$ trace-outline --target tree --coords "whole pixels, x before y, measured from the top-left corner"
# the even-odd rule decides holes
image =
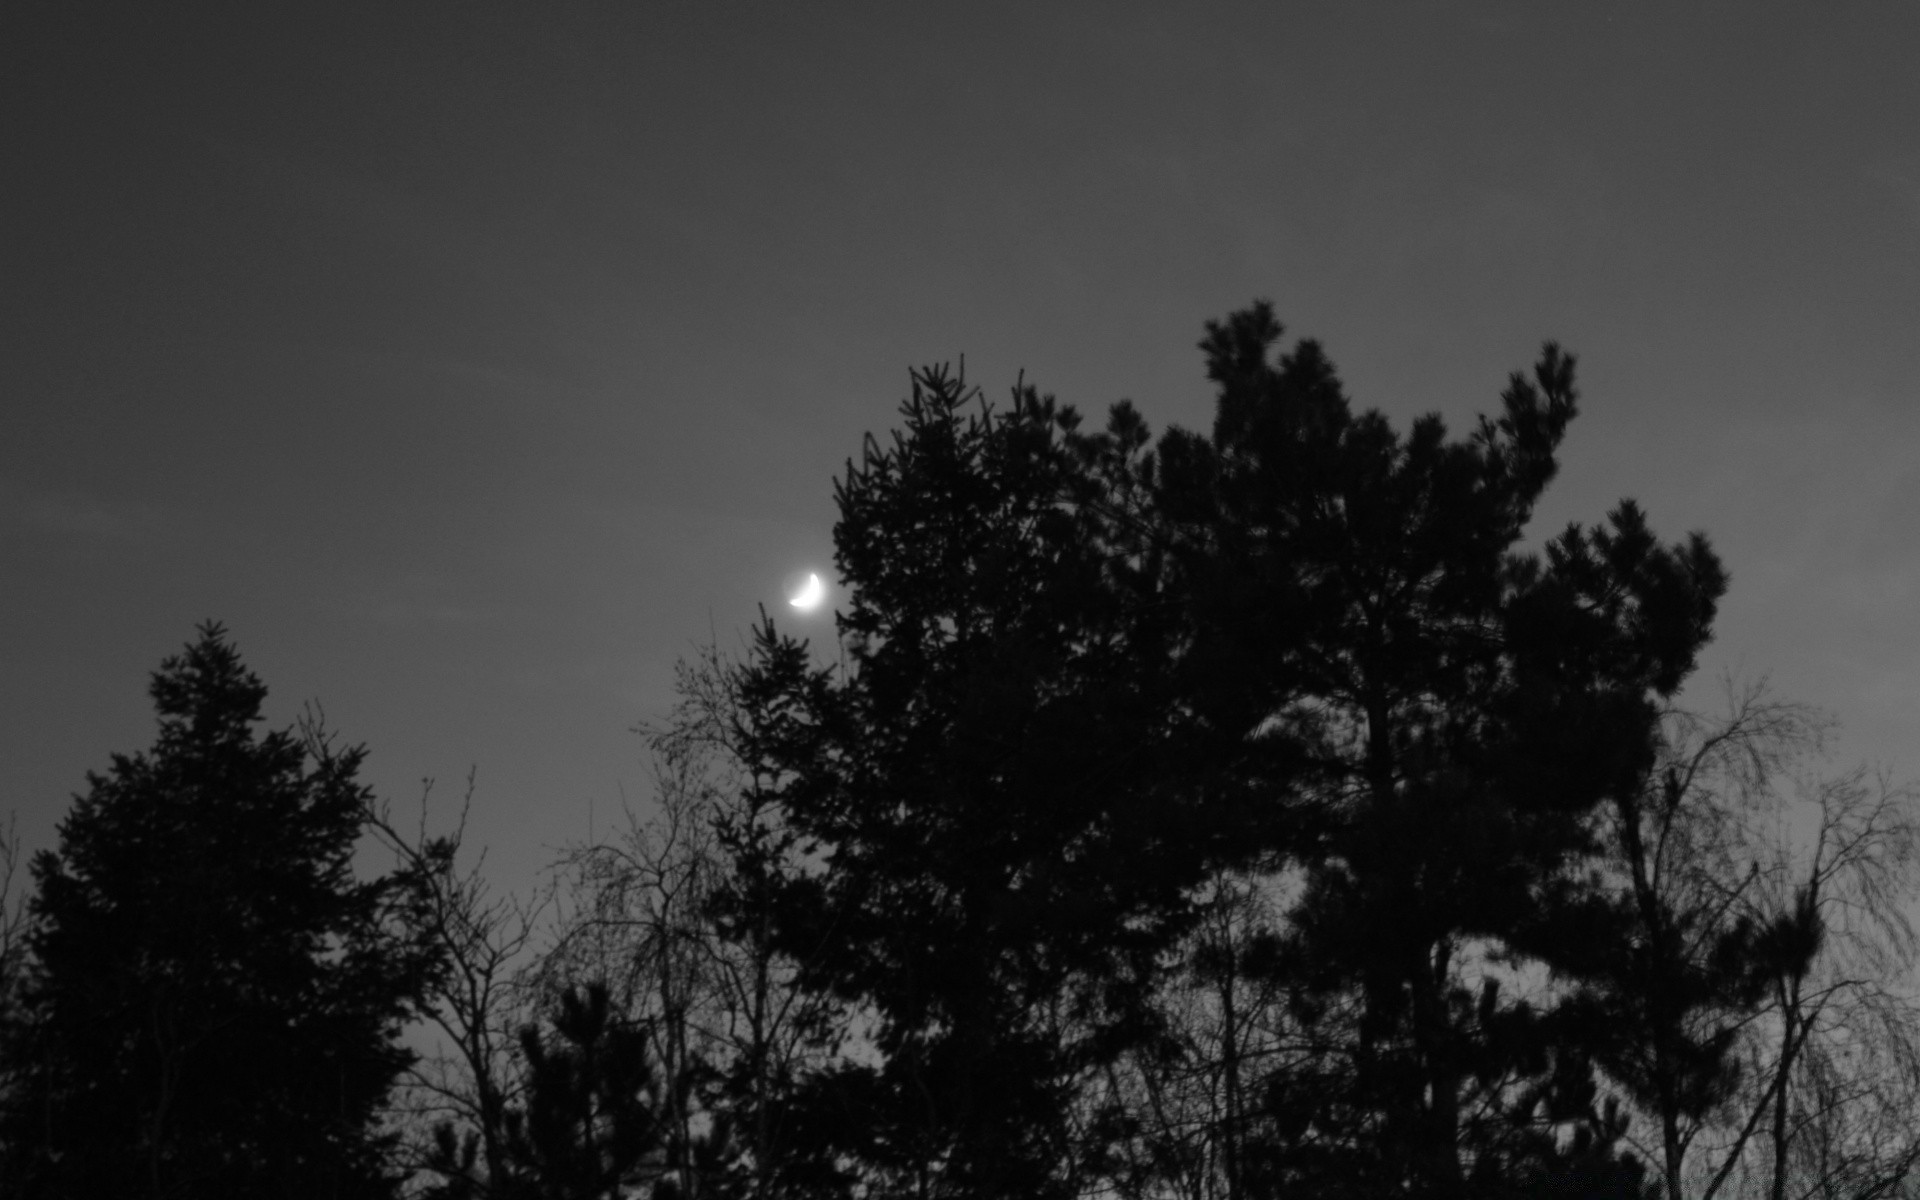
[[[1549,343],[1530,376],[1513,375],[1498,418],[1483,418],[1468,440],[1450,441],[1438,416],[1418,418],[1403,439],[1377,411],[1354,415],[1330,361],[1310,339],[1273,361],[1282,329],[1263,303],[1210,326],[1202,346],[1220,396],[1211,440],[1175,431],[1158,448],[1157,492],[1192,617],[1188,663],[1195,706],[1227,736],[1276,748],[1245,775],[1306,839],[1250,847],[1301,864],[1307,880],[1273,969],[1296,986],[1295,1017],[1327,1050],[1317,1066],[1270,1075],[1264,1097],[1279,1140],[1265,1153],[1274,1185],[1342,1195],[1490,1196],[1569,1182],[1634,1194],[1636,1167],[1613,1157],[1620,1122],[1597,1108],[1589,1051],[1563,1011],[1515,997],[1515,967],[1546,965],[1592,913],[1581,871],[1603,851],[1594,827],[1606,799],[1635,785],[1654,748],[1659,701],[1680,686],[1706,637],[1725,576],[1703,538],[1662,547],[1629,501],[1596,530],[1571,527],[1539,559],[1514,552],[1576,406],[1572,359]]]
[[[1804,911],[1792,910],[1756,920],[1756,871],[1748,871],[1748,809],[1766,789],[1782,755],[1818,736],[1806,712],[1747,693],[1719,727],[1710,728],[1677,709],[1666,715],[1660,756],[1647,763],[1641,785],[1613,796],[1612,856],[1622,876],[1618,916],[1629,937],[1591,940],[1567,964],[1588,990],[1580,1002],[1594,1005],[1592,1025],[1607,1032],[1598,1060],[1634,1103],[1652,1115],[1660,1136],[1653,1152],[1670,1200],[1687,1196],[1689,1156],[1697,1138],[1720,1115],[1740,1084],[1739,1038],[1764,1005],[1770,977],[1803,975],[1817,947]],[[1702,1196],[1712,1196],[1726,1180],[1753,1129],[1751,1124],[1712,1168]]]
[[[1201,919],[1180,946],[1154,997],[1160,1028],[1156,1037],[1134,1048],[1108,1070],[1101,1089],[1090,1100],[1098,1119],[1114,1130],[1111,1177],[1121,1195],[1140,1197],[1170,1194],[1184,1200],[1216,1200],[1264,1193],[1261,1150],[1274,1140],[1255,1082],[1279,1073],[1311,1069],[1315,1053],[1305,1031],[1289,1018],[1284,982],[1268,966],[1284,927],[1284,913],[1299,882],[1297,870],[1290,877],[1217,871],[1198,895]]]
[[[0,830],[0,1028],[12,1019],[18,991],[26,969],[27,898],[25,892],[17,886],[22,876],[21,846],[17,829],[17,819],[10,818],[4,830]]]
[[[731,670],[710,647],[677,669],[679,701],[664,723],[642,727],[653,755],[655,801],[645,816],[630,809],[612,837],[567,848],[553,866],[554,889],[540,906],[489,895],[477,870],[434,869],[434,934],[446,942],[452,966],[433,996],[434,1021],[452,1051],[417,1081],[424,1137],[415,1159],[432,1182],[424,1195],[449,1199],[522,1196],[550,1171],[529,1159],[527,1135],[536,1101],[530,1046],[547,1056],[593,1057],[604,1047],[632,1043],[646,1057],[646,1096],[602,1096],[601,1107],[639,1102],[649,1110],[653,1143],[640,1174],[682,1199],[842,1194],[842,1178],[793,1100],[798,1078],[827,1059],[839,1033],[829,1002],[792,987],[793,967],[774,950],[757,905],[746,898],[789,849],[752,807],[752,791],[733,743]],[[408,862],[451,864],[464,820],[450,838],[430,839],[422,832],[408,837],[383,820],[382,836]],[[594,1005],[603,994],[608,1012],[587,1025],[555,1018],[569,1003]],[[602,1027],[585,1047],[568,1032]],[[536,931],[551,938],[537,957],[529,949]],[[533,995],[547,997],[543,1010],[524,1006]],[[552,1105],[551,1085],[537,1104]]]
[[[437,1196],[456,1197],[506,1195],[513,1177],[508,1120],[521,1106],[525,1078],[518,1059],[519,1035],[534,1010],[525,981],[546,904],[494,891],[483,874],[485,852],[463,868],[459,864],[473,793],[471,774],[458,819],[450,833],[431,837],[426,830],[431,780],[422,797],[418,828],[410,834],[396,827],[384,805],[371,819],[372,831],[423,886],[420,907],[422,937],[437,951],[443,965],[428,986],[423,1007],[426,1024],[435,1036],[435,1050],[409,1070],[405,1087],[414,1167],[442,1176]]]
[[[1899,1194],[1920,1177],[1920,1136],[1910,1118],[1920,1100],[1920,1004],[1915,1001],[1913,970],[1920,951],[1909,914],[1920,889],[1913,880],[1920,863],[1920,811],[1914,790],[1859,768],[1834,777],[1797,780],[1798,806],[1812,818],[1812,838],[1777,840],[1754,905],[1754,924],[1784,932],[1761,960],[1772,1009],[1755,1028],[1744,1075],[1747,1105],[1765,1114],[1764,1170],[1770,1200],[1807,1195],[1855,1198]]]
[[[720,870],[703,907],[716,967],[719,1057],[715,1102],[729,1115],[745,1156],[735,1194],[760,1200],[776,1196],[832,1200],[847,1195],[851,1178],[835,1151],[834,1114],[809,1105],[808,1084],[829,1071],[849,1039],[845,1007],[829,995],[799,986],[806,963],[783,951],[776,938],[773,904],[798,871],[795,834],[782,823],[778,810],[745,773],[737,773],[723,791],[713,792],[712,829]],[[702,679],[674,733],[660,740],[670,758],[684,753],[689,732],[712,752],[732,758],[737,743],[737,713],[727,676],[711,658],[688,676]]]
[[[1910,992],[1916,940],[1906,917],[1920,835],[1912,793],[1858,771],[1821,779],[1807,765],[1824,743],[1828,722],[1804,706],[1776,701],[1758,686],[1729,692],[1728,712],[1712,720],[1675,708],[1664,716],[1661,753],[1638,790],[1617,796],[1613,833],[1629,939],[1591,944],[1592,959],[1579,967],[1597,1025],[1610,1034],[1599,1061],[1660,1132],[1651,1155],[1661,1165],[1669,1200],[1736,1195],[1884,1195],[1914,1171],[1920,1139],[1887,1113],[1910,1110],[1920,1091],[1920,1026]]]
[[[667,1157],[682,1197],[840,1195],[845,1181],[794,1100],[800,1078],[825,1064],[843,1038],[836,1005],[795,987],[796,966],[774,946],[766,898],[792,868],[792,838],[759,800],[736,737],[737,704],[731,668],[711,646],[676,668],[678,701],[666,722],[642,727],[653,755],[654,805],[645,819],[630,811],[619,837],[573,848],[562,859],[571,884],[569,910],[541,970],[553,987],[578,979],[607,979],[620,1012],[649,1030],[651,1052],[668,1084]]]
[[[1569,936],[1624,936],[1595,904],[1599,814],[1653,756],[1659,705],[1688,676],[1725,580],[1704,538],[1662,546],[1629,501],[1597,528],[1571,527],[1538,558],[1514,552],[1575,410],[1572,359],[1551,345],[1467,440],[1450,441],[1438,417],[1421,417],[1402,438],[1377,411],[1355,415],[1327,358],[1311,340],[1273,361],[1281,327],[1264,303],[1207,327],[1208,374],[1221,389],[1212,439],[1173,430],[1154,447],[1130,405],[1116,405],[1104,434],[1081,434],[1077,415],[1024,388],[999,412],[942,370],[920,371],[891,446],[869,443],[837,489],[836,563],[851,592],[841,669],[814,666],[805,648],[764,624],[741,682],[743,746],[810,867],[779,890],[777,934],[795,958],[821,947],[800,978],[870,1016],[876,1058],[829,1081],[869,1140],[848,1147],[886,1187],[921,1195],[1044,1195],[1144,1177],[1121,1150],[1153,1141],[1111,1068],[1122,1054],[1168,1043],[1153,1004],[1173,947],[1200,921],[1209,880],[1300,874],[1283,932],[1243,957],[1228,936],[1194,960],[1215,1018],[1187,1058],[1214,1081],[1197,1091],[1214,1177],[1230,1196],[1283,1190],[1446,1197],[1575,1188],[1592,1195],[1640,1195],[1639,1166],[1618,1152],[1625,1117],[1598,1096],[1592,1036],[1567,1006],[1521,992]],[[1242,996],[1283,997],[1292,1052],[1251,1065]]]
[[[25,1045],[21,999],[30,964],[27,955],[27,894],[20,884],[24,877],[16,821],[10,818],[4,832],[0,832],[0,1114],[4,1112],[24,1082],[24,1066],[14,1049]],[[14,1194],[13,1173],[23,1167],[6,1152],[5,1140],[0,1140],[0,1195]]]
[[[774,808],[809,871],[781,880],[757,897],[803,986],[843,1000],[870,1032],[871,1052],[816,1080],[817,1110],[844,1113],[842,1149],[885,1194],[1045,1197],[1077,1191],[1093,1154],[1071,1114],[1078,1086],[1144,1031],[1156,959],[1188,918],[1187,888],[1201,877],[1206,813],[1173,784],[1175,712],[1163,702],[1162,611],[1150,604],[1155,570],[1128,508],[1130,472],[1146,431],[1126,410],[1098,437],[1077,434],[1078,416],[1023,387],[1001,411],[944,369],[916,372],[901,431],[885,449],[873,439],[837,487],[836,563],[853,596],[842,621],[846,670],[814,667],[805,648],[764,623],[738,680],[740,751],[755,775],[756,804]]]
[[[521,1045],[526,1074],[525,1111],[512,1114],[509,1137],[516,1176],[525,1181],[523,1195],[541,1200],[617,1200],[661,1144],[670,1106],[649,1056],[645,1030],[617,1018],[604,983],[561,992],[549,1017],[550,1035],[534,1024],[522,1029]],[[664,1198],[678,1195],[671,1184],[653,1193]]]
[[[20,1053],[24,1079],[6,1114],[7,1145],[22,1196],[375,1196],[392,1194],[391,1137],[376,1128],[388,1091],[413,1058],[398,1039],[438,964],[416,934],[421,881],[401,871],[368,882],[355,878],[352,860],[371,797],[356,775],[365,751],[336,748],[318,725],[258,734],[266,688],[244,666],[221,626],[212,623],[152,676],[160,733],[151,751],[115,758],[61,823],[58,848],[36,856],[26,1034]]]

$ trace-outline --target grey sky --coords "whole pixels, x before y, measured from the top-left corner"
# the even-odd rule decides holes
[[[1211,419],[1196,342],[1205,319],[1269,295],[1293,333],[1321,337],[1360,405],[1467,421],[1552,336],[1580,354],[1584,404],[1539,524],[1545,532],[1635,495],[1665,536],[1707,530],[1734,575],[1708,672],[1771,673],[1779,691],[1836,710],[1848,752],[1912,774],[1920,715],[1920,644],[1913,635],[1920,537],[1920,5],[1443,3],[1170,5],[410,4],[109,7],[18,2],[0,23],[0,801],[39,845],[87,770],[150,741],[145,675],[207,616],[227,622],[284,719],[317,698],[345,737],[370,744],[372,780],[401,804],[432,774],[447,794],[477,765],[476,831],[511,878],[647,785],[634,725],[668,704],[673,660],[713,634],[730,647],[791,570],[829,565],[832,478],[865,431],[888,428],[911,365],[957,357],[997,397],[1018,373],[1092,414],[1131,396],[1156,428]]]

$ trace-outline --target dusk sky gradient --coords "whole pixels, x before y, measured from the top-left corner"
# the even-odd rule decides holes
[[[26,843],[43,847],[86,772],[152,741],[147,675],[207,618],[225,621],[284,724],[315,699],[344,738],[370,746],[367,777],[405,813],[433,775],[444,816],[475,767],[474,837],[513,884],[650,788],[635,724],[665,713],[675,660],[711,638],[736,651],[759,606],[830,646],[831,618],[798,616],[781,601],[784,579],[831,566],[832,482],[867,431],[889,430],[911,366],[965,357],[967,376],[999,400],[1019,374],[1095,419],[1127,396],[1154,426],[1210,427],[1212,396],[1196,345],[1204,321],[1268,296],[1292,335],[1320,338],[1357,403],[1405,420],[1438,409],[1459,432],[1552,337],[1579,355],[1582,403],[1533,539],[1637,497],[1664,538],[1707,531],[1733,576],[1702,678],[1769,675],[1778,693],[1831,708],[1844,725],[1840,759],[1920,770],[1920,3],[583,4],[51,5],[9,0],[0,13],[0,809],[17,811]]]

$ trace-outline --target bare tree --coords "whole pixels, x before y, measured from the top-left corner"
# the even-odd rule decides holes
[[[29,899],[18,831],[17,815],[10,815],[6,825],[0,832],[0,1039],[10,1039],[16,1034],[19,994],[28,970],[27,937],[29,918]],[[0,1053],[0,1098],[5,1095],[10,1082],[6,1074],[14,1056]]]
[[[5,828],[0,830],[0,1014],[5,1014],[25,966],[28,899],[16,815],[10,815]]]
[[[1907,918],[1920,839],[1913,792],[1862,770],[1824,777],[1817,772],[1832,722],[1813,709],[1773,699],[1758,685],[1728,691],[1727,713],[1714,721],[1676,710],[1667,715],[1663,754],[1641,794],[1620,798],[1613,827],[1614,858],[1637,923],[1628,975],[1640,992],[1605,1067],[1657,1129],[1657,1142],[1628,1138],[1661,1171],[1669,1200],[1707,1200],[1724,1195],[1787,1197],[1891,1195],[1913,1173],[1920,1143],[1909,1122],[1887,1120],[1889,1104],[1910,1113],[1920,1096],[1920,1026],[1910,992],[1916,938]]]
[[[10,815],[4,830],[0,830],[0,1107],[11,1103],[22,1080],[23,1062],[27,1055],[27,1029],[23,1027],[20,999],[28,968],[27,939],[29,912],[16,815]],[[0,1194],[10,1194],[20,1187],[17,1172],[25,1168],[4,1142],[0,1142]]]
[[[532,1000],[523,977],[533,963],[547,902],[494,891],[484,873],[484,850],[463,867],[459,863],[475,786],[471,772],[452,831],[436,837],[427,832],[432,780],[424,785],[416,828],[402,831],[385,806],[372,815],[371,825],[380,841],[404,864],[431,879],[427,931],[442,952],[445,968],[430,994],[430,1051],[422,1056],[409,1081],[406,1118],[410,1121],[417,1168],[430,1169],[456,1183],[454,1194],[487,1196],[512,1176],[509,1126],[522,1089],[518,1032],[533,1014]]]
[[[722,1050],[721,1028],[725,1010],[720,956],[706,913],[721,865],[698,798],[668,766],[660,770],[657,815],[649,821],[628,809],[624,829],[613,839],[577,846],[565,852],[556,867],[561,880],[556,936],[534,972],[543,993],[554,993],[581,982],[604,983],[623,1018],[646,1031],[650,1055],[666,1082],[660,1096],[670,1111],[660,1114],[682,1156],[705,1134],[698,1089]],[[701,1180],[690,1179],[685,1194],[699,1196]]]
[[[642,728],[653,756],[654,803],[645,815],[629,810],[617,836],[574,847],[557,864],[560,905],[556,935],[536,974],[545,990],[587,980],[604,982],[629,1019],[648,1030],[653,1057],[663,1073],[671,1139],[666,1170],[689,1200],[712,1193],[724,1181],[756,1199],[791,1190],[792,1167],[807,1156],[789,1100],[805,1072],[824,1063],[838,1045],[831,1003],[796,987],[798,964],[774,948],[765,908],[749,901],[766,874],[786,870],[795,852],[757,796],[752,769],[739,755],[728,664],[710,647],[678,668],[679,703],[666,723]]]
[[[1920,1011],[1912,986],[1918,944],[1908,913],[1917,890],[1914,870],[1920,866],[1920,815],[1913,791],[1860,768],[1833,779],[1802,781],[1798,805],[1815,826],[1811,838],[1783,830],[1758,895],[1765,911],[1797,910],[1820,943],[1807,971],[1777,973],[1770,981],[1771,1003],[1750,1044],[1745,1102],[1765,1115],[1759,1170],[1769,1198],[1892,1195],[1914,1178],[1920,1143],[1912,1118],[1920,1098]]]

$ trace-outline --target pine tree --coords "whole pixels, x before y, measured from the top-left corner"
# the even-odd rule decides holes
[[[605,984],[596,983],[563,992],[552,1014],[550,1035],[534,1024],[522,1029],[521,1044],[527,1082],[525,1110],[512,1115],[509,1142],[526,1197],[557,1200],[617,1200],[648,1158],[663,1146],[662,1101],[644,1030],[618,1021]],[[672,1197],[676,1190],[670,1185],[653,1189],[655,1196]],[[655,1162],[656,1173],[667,1164]]]
[[[19,1196],[391,1196],[395,1187],[377,1120],[389,1089],[414,1056],[397,1040],[436,964],[412,933],[419,880],[403,873],[360,881],[351,863],[371,795],[356,777],[364,750],[339,750],[316,728],[259,733],[265,690],[215,623],[181,654],[166,660],[151,679],[160,732],[151,751],[115,758],[60,824],[58,848],[36,857],[26,1029],[10,1048],[24,1080],[4,1117],[7,1151]]]
[[[1160,445],[1159,493],[1193,613],[1190,664],[1197,705],[1230,730],[1293,749],[1287,770],[1266,775],[1270,803],[1299,810],[1310,844],[1273,848],[1301,866],[1306,884],[1274,968],[1292,991],[1304,1041],[1328,1048],[1317,1067],[1274,1075],[1264,1090],[1274,1127],[1289,1132],[1262,1154],[1269,1185],[1344,1195],[1484,1196],[1547,1179],[1607,1180],[1592,1147],[1618,1136],[1618,1122],[1597,1111],[1590,1058],[1564,1014],[1510,998],[1495,967],[1545,963],[1592,909],[1576,881],[1602,848],[1593,833],[1604,802],[1633,788],[1656,743],[1657,700],[1673,694],[1705,640],[1724,577],[1702,538],[1674,548],[1657,544],[1631,502],[1596,531],[1573,527],[1549,546],[1545,564],[1513,550],[1556,466],[1554,453],[1575,410],[1572,359],[1550,344],[1530,376],[1513,376],[1500,414],[1453,441],[1436,415],[1419,418],[1403,438],[1379,412],[1354,413],[1331,363],[1310,339],[1273,361],[1282,330],[1264,303],[1210,326],[1202,345],[1220,394],[1212,439],[1174,433]],[[1555,1130],[1584,1130],[1577,1170]],[[1635,1173],[1623,1166],[1606,1185],[1632,1194]]]
[[[1692,670],[1726,580],[1704,537],[1662,545],[1630,501],[1595,528],[1571,527],[1538,557],[1517,551],[1576,406],[1572,358],[1551,345],[1464,440],[1429,415],[1401,434],[1378,412],[1354,412],[1329,359],[1311,340],[1274,359],[1281,327],[1264,303],[1210,325],[1203,349],[1220,398],[1211,439],[1173,430],[1151,449],[1144,423],[1123,403],[1100,436],[1024,387],[998,412],[943,371],[920,372],[891,445],[871,441],[837,490],[836,563],[850,592],[840,668],[815,667],[806,648],[764,624],[739,685],[743,765],[794,841],[789,874],[764,904],[804,986],[846,1002],[876,1053],[816,1079],[814,1112],[842,1114],[840,1147],[881,1194],[1038,1197],[1147,1177],[1107,1151],[1134,1138],[1124,1099],[1093,1099],[1116,1055],[1163,1041],[1149,997],[1215,871],[1298,881],[1282,934],[1233,964],[1286,998],[1286,1050],[1254,1063],[1231,1038],[1225,1195],[1643,1196],[1644,1168],[1620,1150],[1626,1117],[1601,1095],[1594,1063],[1607,1044],[1554,990],[1525,997],[1521,977],[1568,970],[1571,941],[1634,936],[1598,878],[1609,803],[1639,787],[1656,750],[1659,709]]]
[[[881,1187],[908,1194],[1041,1197],[1068,1192],[1089,1154],[1070,1116],[1077,1082],[1143,1031],[1143,999],[1159,953],[1180,926],[1198,860],[1183,849],[1194,817],[1169,800],[1170,724],[1147,605],[1152,564],[1109,552],[1126,514],[1120,478],[1146,432],[1123,415],[1099,438],[1077,434],[1077,416],[1024,387],[1000,410],[942,369],[918,373],[892,445],[872,441],[837,489],[836,562],[853,595],[842,621],[848,666],[843,674],[811,668],[804,648],[764,625],[740,685],[743,755],[805,860],[828,864],[762,898],[804,983],[868,1012],[878,1063],[851,1063],[821,1080],[820,1113],[841,1113],[846,1149]]]

